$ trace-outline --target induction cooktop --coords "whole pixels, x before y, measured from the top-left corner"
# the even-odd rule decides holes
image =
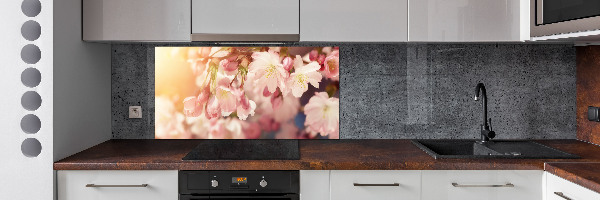
[[[300,158],[298,140],[240,140],[228,139],[226,140],[198,140],[200,143],[181,160],[299,160]]]

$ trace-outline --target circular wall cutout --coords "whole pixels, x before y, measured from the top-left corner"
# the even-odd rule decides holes
[[[35,87],[39,85],[41,81],[41,75],[40,71],[34,68],[28,68],[24,70],[21,75],[21,80],[24,85],[31,88]]]
[[[34,64],[38,62],[41,58],[41,53],[40,48],[35,45],[31,44],[27,44],[29,45],[24,46],[21,51],[21,57],[24,62],[28,64]]]
[[[31,114],[28,114],[23,117],[20,124],[23,131],[28,134],[34,134],[38,132],[41,128],[41,122],[39,118],[35,115]]]
[[[21,103],[23,107],[27,110],[32,111],[36,110],[41,106],[42,100],[40,95],[36,92],[32,91],[29,91],[24,93],[21,99]]]
[[[27,138],[22,142],[21,149],[22,153],[27,157],[37,157],[41,152],[42,148],[41,144],[37,139],[33,138]]]
[[[36,40],[40,37],[41,33],[41,27],[39,23],[35,21],[31,20],[29,20],[22,25],[21,29],[21,33],[23,37],[27,40],[32,41]]]
[[[34,17],[38,15],[41,11],[41,4],[39,0],[24,0],[22,3],[21,7],[22,11],[26,16],[30,17]]]

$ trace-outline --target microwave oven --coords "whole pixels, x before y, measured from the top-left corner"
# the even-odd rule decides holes
[[[555,39],[593,35],[598,35],[600,32],[600,0],[531,0],[531,34],[532,38],[540,38]]]

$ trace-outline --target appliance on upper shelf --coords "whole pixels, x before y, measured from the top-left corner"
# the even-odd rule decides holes
[[[531,16],[531,32],[532,40],[558,40],[581,41],[600,41],[600,1],[596,0],[531,0],[532,9]]]
[[[221,199],[233,200],[250,199],[299,200],[299,171],[179,171],[179,200]]]

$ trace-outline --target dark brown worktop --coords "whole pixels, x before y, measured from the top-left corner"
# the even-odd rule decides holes
[[[581,156],[581,159],[445,159],[436,160],[411,143],[410,140],[300,140],[300,160],[270,160],[266,161],[246,160],[221,160],[181,161],[183,157],[197,145],[198,140],[111,140],[103,143],[54,163],[54,170],[543,170],[545,162],[600,162],[600,147],[595,145],[575,140],[538,140],[539,143]]]
[[[550,163],[546,163],[545,170],[549,172],[562,178],[577,184],[594,191],[600,193],[600,163],[596,162],[595,163],[573,162],[562,162],[560,163],[554,162]]]

